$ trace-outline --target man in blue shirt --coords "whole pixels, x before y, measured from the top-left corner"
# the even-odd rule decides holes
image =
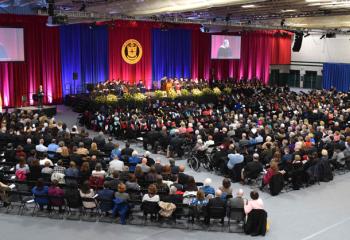
[[[121,150],[119,149],[119,145],[117,142],[114,146],[114,148],[111,152],[110,158],[111,160],[115,159],[116,156],[119,160],[121,157]]]
[[[56,154],[56,152],[59,147],[56,142],[56,139],[52,139],[51,143],[48,146],[48,150],[47,148],[49,158],[55,157],[54,156],[53,152],[55,152]]]
[[[243,162],[244,160],[244,156],[241,154],[237,153],[237,151],[236,149],[234,154],[228,154],[228,160],[229,158],[227,165],[228,169],[232,170],[235,166],[235,165]]]
[[[235,169],[235,166],[242,163],[244,160],[244,156],[241,154],[237,153],[237,150],[235,149],[233,154],[228,154],[228,158],[227,167],[229,170],[231,180],[235,182],[235,181],[239,181],[240,177],[240,175],[241,169]]]

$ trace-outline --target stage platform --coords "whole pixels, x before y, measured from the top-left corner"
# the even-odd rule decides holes
[[[33,106],[19,107],[15,109],[22,110],[31,111],[35,113],[43,112],[45,114],[50,117],[56,115],[57,111],[57,106],[55,105],[51,106],[45,105],[41,108],[40,108],[37,106]]]

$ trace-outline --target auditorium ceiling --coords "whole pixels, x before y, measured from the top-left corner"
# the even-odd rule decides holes
[[[350,0],[245,0],[55,0],[54,3],[56,10],[62,12],[94,12],[93,18],[123,18],[128,17],[138,19],[142,18],[161,21],[169,19],[186,20],[196,22],[201,22],[214,25],[220,22],[226,22],[231,24],[254,25],[284,26],[310,28],[345,28],[350,25]],[[35,9],[42,9],[46,7],[48,2],[53,0],[34,0],[30,1],[18,0],[0,0],[0,8],[29,6]]]

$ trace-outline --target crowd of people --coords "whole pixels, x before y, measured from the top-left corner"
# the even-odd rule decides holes
[[[176,208],[176,204],[185,204],[197,210],[192,213],[193,219],[203,217],[204,223],[209,224],[209,207],[240,208],[247,214],[256,209],[263,209],[263,204],[257,192],[251,193],[252,200],[248,201],[243,196],[243,190],[239,189],[237,193],[233,192],[230,180],[225,178],[221,187],[216,189],[212,185],[210,178],[206,179],[203,184],[196,182],[194,177],[185,173],[185,165],[175,165],[175,160],[171,159],[165,164],[158,159],[153,159],[151,153],[147,151],[141,155],[131,147],[130,143],[126,142],[124,147],[120,148],[118,143],[113,143],[111,136],[106,140],[102,131],[93,138],[90,138],[88,132],[75,126],[69,129],[66,124],[41,114],[33,114],[27,111],[0,114],[1,129],[0,134],[0,143],[3,153],[0,175],[0,197],[5,208],[11,204],[11,194],[12,190],[29,191],[34,195],[34,200],[40,211],[51,211],[53,207],[58,207],[60,213],[64,212],[64,198],[71,204],[81,204],[86,211],[96,209],[99,201],[99,208],[106,216],[110,215],[114,217],[118,215],[122,224],[126,223],[127,217],[136,201],[159,204],[161,216],[168,217]],[[15,180],[10,176],[15,175]],[[15,187],[10,186],[15,183]]]
[[[251,201],[243,200],[243,190],[232,191],[231,181],[245,184],[262,176],[260,188],[270,187],[271,194],[276,195],[287,180],[296,189],[315,182],[332,180],[334,170],[348,167],[350,151],[350,94],[329,90],[294,93],[287,88],[279,88],[264,86],[256,82],[252,83],[229,84],[233,91],[230,95],[222,95],[213,103],[201,104],[177,100],[173,102],[151,101],[142,107],[133,109],[111,109],[94,113],[84,112],[81,121],[88,127],[100,132],[92,139],[87,130],[73,126],[70,130],[66,124],[41,114],[34,114],[26,111],[0,114],[1,129],[0,134],[0,145],[3,149],[5,162],[0,171],[1,185],[1,198],[5,206],[11,203],[8,195],[11,191],[7,165],[13,164],[17,187],[25,186],[36,196],[35,201],[42,211],[46,205],[49,211],[53,205],[60,205],[62,199],[50,200],[50,197],[68,196],[72,201],[80,202],[85,209],[94,209],[98,206],[92,199],[98,198],[109,201],[100,204],[101,211],[119,216],[124,225],[135,198],[143,202],[156,202],[164,216],[171,214],[179,203],[199,207],[205,223],[209,223],[209,212],[210,207],[241,208],[247,215],[253,210],[263,209],[263,203],[256,191],[251,192]],[[176,166],[174,156],[182,157],[189,148],[192,154],[209,154],[210,168],[225,176],[221,187],[216,189],[211,185],[211,179],[206,179],[203,184],[198,184],[194,177],[185,173],[185,165]],[[123,148],[113,142],[113,137],[133,140],[142,137],[145,154],[139,154],[127,140]],[[153,159],[150,150],[154,152],[164,152],[169,158],[169,162],[165,164],[158,159]],[[221,88],[228,87],[225,83],[216,85]],[[105,139],[105,134],[110,134],[109,139]]]
[[[137,84],[132,85],[119,79],[112,79],[105,82],[96,84],[91,90],[91,96],[94,96],[102,94],[110,94],[108,93],[114,94],[120,97],[127,93],[135,93],[139,92],[144,93],[148,90],[141,79]],[[203,79],[198,79],[176,78],[171,78],[163,77],[160,82],[160,87],[156,84],[152,86],[152,90],[160,89],[168,92],[172,89],[179,93],[181,89],[191,90],[195,88],[199,89],[203,89],[209,86],[209,82]],[[220,82],[215,82],[214,84],[220,84]],[[255,78],[254,81],[258,81]]]
[[[334,89],[328,90],[313,90],[307,93],[290,91],[289,87],[281,88],[262,85],[258,82],[243,82],[241,83],[222,83],[214,85],[222,89],[226,87],[232,88],[232,93],[219,96],[215,102],[204,104],[177,99],[171,102],[151,100],[143,106],[135,109],[106,109],[93,113],[88,111],[84,113],[81,122],[90,128],[107,133],[118,138],[127,139],[135,139],[142,136],[145,150],[151,148],[153,152],[165,151],[168,157],[177,156],[182,157],[188,147],[199,153],[211,151],[212,146],[218,147],[212,154],[212,168],[232,179],[244,183],[252,179],[257,178],[261,171],[265,171],[261,187],[269,185],[271,180],[276,181],[288,180],[292,182],[294,189],[298,189],[304,184],[308,185],[318,181],[331,181],[333,176],[332,170],[346,167],[350,153],[350,97],[349,93],[338,92]]]

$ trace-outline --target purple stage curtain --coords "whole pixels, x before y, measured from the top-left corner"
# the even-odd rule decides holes
[[[261,79],[264,83],[268,83],[269,77],[269,70],[270,64],[290,64],[291,58],[291,40],[292,34],[284,31],[279,31],[264,31],[244,32],[241,36],[241,60],[226,60],[210,59],[210,54],[211,34],[203,33],[199,31],[193,31],[192,36],[192,78],[203,78],[209,80],[213,75],[215,79],[221,80],[231,78],[240,80],[241,79],[249,79],[256,78]]]
[[[59,42],[59,31],[57,27],[50,28],[46,26],[46,21],[47,17],[8,15],[0,15],[0,25],[4,27],[11,27],[24,28],[24,38],[25,58],[25,62],[0,62],[0,93],[3,100],[3,106],[22,106],[22,96],[27,97],[27,102],[33,104],[32,96],[38,89],[40,84],[42,84],[45,92],[44,103],[56,103],[61,102],[62,98],[61,81],[61,66]]]

